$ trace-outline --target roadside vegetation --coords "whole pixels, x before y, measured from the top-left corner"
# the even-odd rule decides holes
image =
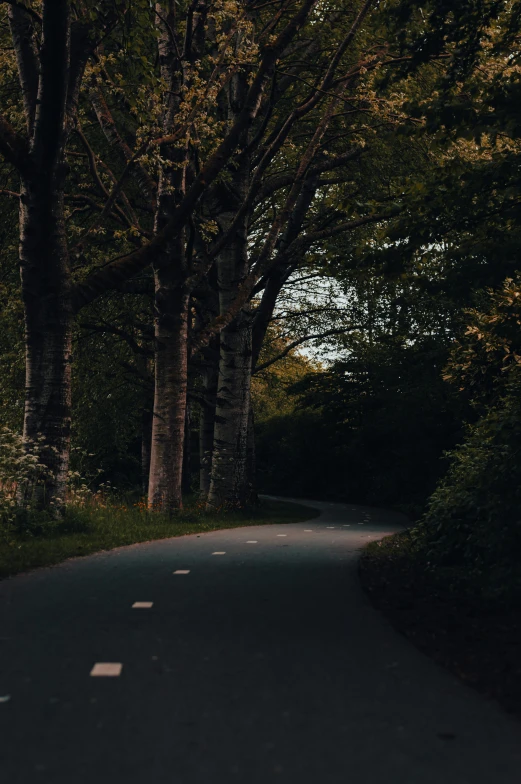
[[[0,579],[35,568],[54,565],[72,557],[83,556],[135,543],[238,527],[302,522],[318,515],[316,510],[294,503],[262,500],[256,505],[244,510],[219,510],[207,512],[202,504],[195,499],[188,502],[184,510],[174,517],[149,511],[144,500],[132,502],[98,496],[78,506],[70,503],[64,517],[58,522],[42,515],[30,515],[2,529],[0,541]]]

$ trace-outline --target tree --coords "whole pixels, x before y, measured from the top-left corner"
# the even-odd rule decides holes
[[[8,16],[18,67],[25,119],[26,130],[16,130],[6,117],[0,117],[0,152],[20,175],[20,259],[26,335],[26,398],[24,428],[24,438],[35,441],[40,434],[46,437],[41,458],[50,470],[45,492],[47,503],[62,504],[67,468],[70,437],[70,363],[73,308],[68,250],[65,236],[64,191],[67,169],[65,150],[75,123],[81,82],[87,61],[94,45],[94,31],[85,18],[73,20],[70,4],[64,0],[52,3],[44,1],[41,16],[19,5],[9,5]],[[110,27],[111,19],[102,19],[102,28]]]
[[[70,435],[70,380],[72,320],[75,313],[110,288],[128,279],[151,264],[167,245],[181,234],[201,196],[219,174],[234,151],[243,131],[255,117],[267,78],[281,54],[291,42],[316,4],[311,0],[306,0],[264,47],[238,117],[210,154],[172,213],[148,243],[95,270],[80,283],[74,284],[71,278],[64,206],[65,186],[68,168],[65,153],[77,120],[81,85],[89,58],[94,56],[101,40],[116,30],[126,9],[107,3],[92,11],[64,0],[60,2],[43,2],[41,16],[29,6],[9,5],[8,12],[18,67],[26,128],[17,130],[5,116],[0,118],[0,151],[21,177],[20,215],[22,283],[26,324],[27,363],[26,408],[24,431],[26,439],[35,440],[41,434],[45,440],[41,458],[50,471],[41,503],[59,506],[63,501],[67,470]],[[109,212],[121,187],[118,181],[101,215]],[[179,117],[180,128],[186,127],[186,118]]]

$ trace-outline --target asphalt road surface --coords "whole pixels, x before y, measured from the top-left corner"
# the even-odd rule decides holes
[[[304,523],[236,529],[130,546],[0,582],[0,781],[4,784],[164,784],[518,784],[521,780],[521,726],[420,654],[371,608],[357,581],[357,558],[364,543],[400,528],[401,516],[375,509],[339,504],[304,502],[322,509],[321,517]],[[153,606],[132,607],[137,602]]]

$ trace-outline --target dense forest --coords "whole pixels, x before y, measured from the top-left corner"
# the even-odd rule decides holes
[[[521,515],[518,476],[521,470],[521,279],[519,275],[521,180],[521,2],[502,0],[284,0],[78,1],[22,0],[0,4],[0,201],[3,217],[0,227],[0,528],[5,546],[67,526],[75,509],[138,505],[143,515],[176,519],[185,502],[211,512],[255,506],[259,493],[353,501],[402,509],[419,522],[412,535],[432,564],[465,564],[482,590],[520,592]]]

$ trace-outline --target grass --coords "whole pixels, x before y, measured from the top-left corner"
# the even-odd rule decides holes
[[[69,510],[63,523],[46,533],[30,534],[12,534],[7,541],[0,541],[0,579],[39,567],[53,565],[72,557],[81,556],[136,543],[197,533],[255,525],[282,524],[300,522],[311,519],[319,514],[317,510],[294,503],[264,500],[258,506],[242,511],[206,513],[193,504],[171,519],[159,513],[149,513],[141,507],[111,506]]]

